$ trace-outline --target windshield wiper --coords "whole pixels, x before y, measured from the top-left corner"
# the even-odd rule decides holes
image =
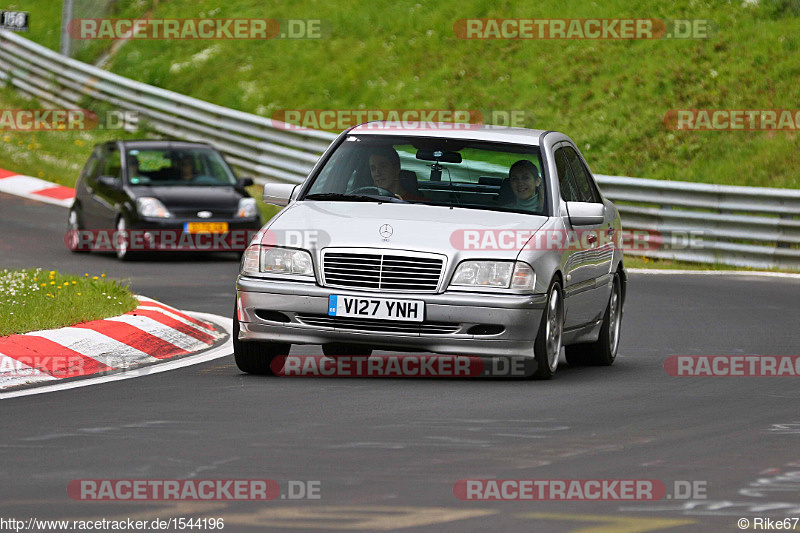
[[[316,194],[309,194],[304,197],[304,199],[311,200],[336,201],[376,202],[382,203],[384,202],[405,203],[404,201],[398,198],[376,195],[364,195],[335,193],[318,193]]]

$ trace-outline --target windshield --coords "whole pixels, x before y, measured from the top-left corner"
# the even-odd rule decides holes
[[[127,151],[128,180],[131,185],[170,186],[230,186],[236,184],[236,179],[229,167],[217,152],[209,149],[199,148],[184,148],[182,149],[131,149]]]
[[[427,204],[487,210],[545,214],[547,202],[542,170],[543,164],[538,147],[456,139],[359,135],[348,135],[325,164],[303,198],[309,200],[342,201],[378,201]]]

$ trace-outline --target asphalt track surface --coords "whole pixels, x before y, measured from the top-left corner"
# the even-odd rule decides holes
[[[511,531],[737,531],[737,519],[800,517],[800,378],[680,378],[668,376],[662,364],[668,355],[800,355],[800,280],[762,277],[652,275],[631,273],[619,358],[611,368],[569,368],[564,362],[553,381],[414,379],[267,378],[240,374],[230,356],[203,364],[123,381],[0,401],[0,518],[103,519],[197,517],[226,519],[224,531],[292,530]],[[0,268],[35,267],[127,279],[135,291],[183,309],[231,315],[238,260],[231,255],[174,256],[132,263],[117,262],[111,255],[71,255],[63,245],[66,209],[0,194]],[[320,500],[262,502],[80,502],[69,499],[65,487],[75,479],[272,479],[287,493],[289,481],[320,481]],[[706,499],[618,502],[459,501],[452,492],[455,481],[478,478],[558,480],[568,479],[661,479],[672,494],[675,481],[699,482]],[[322,354],[316,346],[293,350],[292,354]]]

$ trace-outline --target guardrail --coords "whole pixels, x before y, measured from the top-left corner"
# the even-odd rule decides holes
[[[231,163],[253,174],[258,181],[278,180],[293,183],[300,183],[335,135],[311,130],[290,131],[275,127],[278,121],[226,108],[170,91],[131,80],[59,54],[11,32],[0,30],[0,78],[22,92],[59,107],[77,108],[88,97],[111,105],[118,109],[137,112],[154,130],[163,135],[213,143]]]
[[[59,107],[78,108],[87,97],[109,104],[117,109],[137,112],[154,130],[163,135],[213,143],[232,164],[254,175],[257,182],[280,181],[300,184],[335,135],[327,132],[289,130],[270,119],[226,108],[163,89],[140,83],[63,56],[11,32],[0,31],[0,78],[22,92]],[[800,269],[800,191],[794,190],[726,186],[596,175],[605,194],[618,204],[626,228],[658,232],[669,245],[643,250],[641,255],[699,262],[715,262],[747,267]]]

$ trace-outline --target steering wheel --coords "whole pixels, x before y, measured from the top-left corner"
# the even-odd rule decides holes
[[[351,194],[377,194],[381,196],[386,196],[394,198],[400,198],[389,190],[376,186],[363,186],[348,192]]]

